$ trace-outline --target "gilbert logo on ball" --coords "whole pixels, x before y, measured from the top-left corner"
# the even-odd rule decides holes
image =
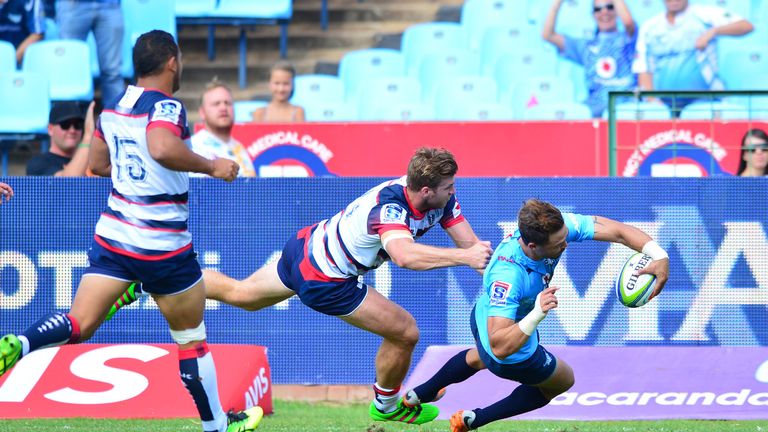
[[[647,303],[654,290],[656,282],[656,276],[649,274],[636,275],[636,272],[644,268],[652,262],[652,258],[642,253],[634,253],[626,262],[623,266],[617,277],[615,285],[615,291],[620,302],[627,307],[640,307]]]

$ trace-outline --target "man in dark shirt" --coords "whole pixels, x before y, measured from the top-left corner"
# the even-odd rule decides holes
[[[50,141],[50,150],[46,153],[32,158],[27,165],[27,175],[48,176],[84,176],[87,169],[89,144],[83,142],[85,121],[86,115],[78,101],[55,102],[50,112],[48,130]],[[92,130],[85,138],[88,143],[91,138]]]
[[[10,42],[16,50],[16,61],[20,64],[27,47],[43,38],[45,27],[43,5],[42,0],[0,0],[0,40]]]

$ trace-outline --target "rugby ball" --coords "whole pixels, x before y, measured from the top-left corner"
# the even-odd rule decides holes
[[[642,306],[647,303],[655,288],[656,282],[656,276],[649,274],[635,275],[634,273],[639,270],[644,268],[652,262],[652,258],[642,253],[635,253],[626,261],[618,275],[615,284],[615,288],[616,294],[620,302],[625,306],[633,308]]]

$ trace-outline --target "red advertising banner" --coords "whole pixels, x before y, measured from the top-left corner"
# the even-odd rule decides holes
[[[452,151],[459,162],[459,177],[554,176],[605,176],[609,174],[608,159],[608,122],[600,121],[563,122],[361,123],[237,124],[232,134],[246,146],[259,176],[376,176],[393,177],[403,175],[410,156],[416,148],[426,145],[444,147]],[[621,121],[617,127],[618,140],[617,167],[618,175],[697,176],[732,174],[738,168],[740,140],[746,130],[756,125],[745,122]],[[765,122],[755,126],[766,128]]]
[[[123,344],[115,345],[83,344],[44,349],[31,353],[0,379],[0,418],[55,418],[78,417],[105,418],[165,418],[198,417],[194,403],[179,377],[177,347],[172,344]],[[216,364],[220,400],[225,411],[232,409],[236,411],[259,404],[267,414],[272,412],[271,377],[265,347],[245,345],[225,345],[209,344]]]

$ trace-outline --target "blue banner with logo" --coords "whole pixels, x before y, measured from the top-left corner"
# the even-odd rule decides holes
[[[663,294],[642,308],[627,309],[616,300],[613,290],[614,277],[631,251],[623,246],[591,241],[570,245],[554,274],[552,285],[558,286],[559,307],[540,326],[543,344],[598,346],[654,345],[715,346],[768,346],[768,240],[766,236],[768,184],[764,179],[722,178],[696,179],[613,178],[545,179],[461,178],[457,180],[457,196],[464,213],[480,237],[496,245],[516,227],[516,214],[524,199],[535,197],[553,202],[564,211],[601,215],[635,225],[651,234],[670,254],[672,275]],[[20,332],[50,310],[68,310],[85,266],[96,220],[106,204],[111,182],[105,179],[6,178],[14,188],[16,197],[0,206],[0,332]],[[190,192],[191,228],[198,257],[203,268],[214,268],[237,278],[245,278],[267,262],[278,258],[284,242],[300,228],[331,216],[382,178],[303,178],[299,179],[239,179],[232,184],[209,179],[192,179]],[[214,343],[247,343],[267,346],[275,383],[371,383],[374,379],[374,360],[380,339],[334,318],[318,314],[294,298],[254,313],[209,301],[206,318],[209,340]],[[364,281],[411,312],[418,322],[421,338],[414,355],[414,365],[428,345],[472,343],[468,320],[472,304],[481,292],[481,275],[466,267],[417,272],[401,269],[389,263],[364,276]],[[91,341],[101,343],[172,343],[167,326],[152,300],[146,298],[118,313],[112,321],[106,322]],[[425,243],[450,247],[450,239],[437,227],[422,238]]]

